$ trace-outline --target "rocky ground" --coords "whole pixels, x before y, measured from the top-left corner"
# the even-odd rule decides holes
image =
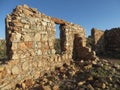
[[[103,60],[95,59],[97,60],[82,61],[84,60],[78,61],[71,61],[71,64],[69,65],[65,64],[64,63],[62,67],[57,67],[56,66],[55,71],[43,74],[45,75],[41,77],[40,77],[36,80],[30,80],[32,79],[26,80],[17,84],[16,85],[16,90],[120,90],[120,65],[116,63],[112,64],[114,63],[108,62],[107,60],[101,59]]]

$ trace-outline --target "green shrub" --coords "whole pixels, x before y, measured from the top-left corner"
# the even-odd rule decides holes
[[[60,43],[60,39],[56,39],[55,42],[54,47],[56,51],[56,54],[61,54],[61,50]]]
[[[0,40],[0,59],[2,59],[6,58],[6,44],[5,40]]]
[[[86,46],[92,48],[93,42],[93,40],[91,36],[88,36],[86,43]]]

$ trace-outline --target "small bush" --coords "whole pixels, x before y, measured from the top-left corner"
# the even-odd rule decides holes
[[[55,42],[54,47],[56,51],[56,54],[60,54],[61,53],[60,40],[61,39],[56,39]]]
[[[93,42],[93,38],[90,36],[88,36],[86,44],[86,46],[92,48]]]
[[[6,44],[5,40],[0,40],[0,59],[2,59],[6,58]]]

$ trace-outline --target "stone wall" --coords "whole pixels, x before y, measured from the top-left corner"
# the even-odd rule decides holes
[[[109,55],[113,55],[113,54],[120,58],[120,28],[113,28],[109,30],[106,30],[104,34],[105,43],[104,41],[105,45],[105,49],[106,53],[111,54]]]
[[[72,24],[62,20],[44,15],[45,14],[40,13],[34,9],[29,7],[25,5],[23,6],[17,6],[16,8],[12,14],[7,16],[6,21],[7,24],[6,29],[7,50],[7,53],[9,57],[9,59],[16,59],[33,58],[33,59],[39,56],[47,56],[54,55],[55,53],[54,45],[55,41],[55,34],[56,32],[55,27],[55,23],[58,24],[60,24],[60,32],[61,46],[61,50],[62,52],[70,55],[71,58],[72,56],[73,46],[74,36],[75,34],[79,34],[83,41],[82,41],[85,47],[86,43],[85,45],[85,32],[83,28],[78,25]],[[60,22],[61,21],[63,22]]]
[[[55,38],[55,32],[56,34],[55,25],[53,21],[52,21],[50,17],[38,12],[37,10],[30,8],[29,7],[24,5],[25,6],[17,6],[13,13],[12,14],[7,16],[6,21],[7,24],[6,28],[6,32],[7,36],[6,35],[7,45],[7,50],[9,58],[10,59],[19,59],[30,58],[30,57],[34,59],[38,56],[43,56],[55,54],[54,46]]]
[[[104,31],[96,29],[97,28],[92,28],[91,33],[92,38],[93,40],[93,44],[92,49],[95,50],[96,53],[99,54],[103,53],[104,49]]]
[[[82,38],[79,34],[75,34],[74,36],[74,40],[73,51],[73,57],[74,59],[79,61],[80,60],[93,60],[97,57],[93,57],[95,56],[95,52],[94,51],[90,51],[92,50],[84,45],[86,44],[84,43]]]
[[[61,27],[61,36],[60,34],[61,40],[61,47],[62,45],[61,49],[63,52],[64,53],[65,53],[71,57],[72,58],[73,53],[74,49],[73,51],[74,47],[74,43],[75,35],[78,34],[79,34],[80,38],[81,36],[82,41],[82,45],[79,47],[83,47],[86,46],[86,42],[84,29],[78,25],[77,25],[71,24],[73,25],[61,25],[60,29]]]
[[[94,42],[93,43],[93,48],[99,56],[100,55],[102,54],[105,55],[112,57],[111,56],[115,57],[119,57],[120,59],[120,53],[119,55],[120,51],[120,28],[112,28],[112,29],[104,31],[99,30],[95,29],[92,29],[91,34],[92,32],[92,37]]]
[[[63,20],[48,16],[44,14],[39,12],[35,9],[34,8],[30,8],[26,5],[22,5],[24,6],[17,6],[13,11],[13,12],[6,17],[6,41],[7,49],[8,63],[7,61],[5,65],[0,65],[0,89],[5,90],[14,87],[17,82],[22,82],[23,80],[30,79],[30,78],[35,79],[44,74],[54,70],[55,68],[56,67],[61,66],[65,63],[69,64],[72,59],[76,60],[77,59],[82,60],[80,59],[85,59],[87,56],[86,60],[95,58],[95,54],[88,48],[86,46],[85,32],[83,28],[81,26],[67,22]],[[55,52],[56,52],[54,48],[55,38],[56,29],[55,28],[56,24],[60,24],[60,36],[61,54],[55,54]],[[76,34],[79,36],[80,40],[76,38]]]

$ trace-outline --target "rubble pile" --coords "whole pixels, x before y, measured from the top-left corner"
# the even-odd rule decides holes
[[[120,65],[111,63],[106,61],[107,60],[102,60],[98,59],[94,51],[87,47],[86,45],[85,30],[79,25],[70,23],[60,19],[48,16],[38,11],[37,9],[28,7],[27,5],[23,5],[21,6],[17,6],[13,11],[11,14],[7,15],[6,20],[5,18],[6,24],[6,43],[7,61],[6,59],[4,63],[1,63],[0,68],[0,90],[56,90],[108,90],[118,90],[120,87]],[[54,47],[56,38],[55,37],[55,33],[57,32],[56,28],[56,24],[60,24],[60,45],[61,49],[60,50],[60,54],[56,54],[56,51]]]
[[[55,71],[43,74],[45,75],[39,78],[35,80],[26,80],[16,85],[16,89],[19,90],[25,89],[25,90],[29,89],[27,90],[120,90],[120,65],[115,63],[114,65],[113,63],[106,61],[108,60],[103,60],[95,59],[97,60],[82,61],[84,60],[78,61],[71,61],[71,64],[69,65],[65,63],[64,63],[62,67],[57,67],[56,66]]]

